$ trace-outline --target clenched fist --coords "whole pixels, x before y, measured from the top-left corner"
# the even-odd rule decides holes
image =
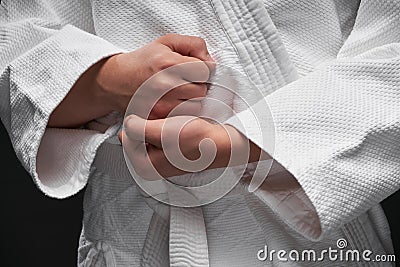
[[[186,115],[194,115],[201,109],[200,99],[206,95],[207,87],[206,82],[214,66],[204,40],[198,37],[168,34],[134,51],[115,55],[101,61],[89,68],[77,81],[67,96],[51,115],[48,126],[57,127],[74,127],[82,125],[93,119],[103,116],[115,110],[124,113],[130,100],[135,93],[134,113],[152,119],[164,118],[176,107],[180,105],[179,110]],[[151,77],[153,77],[142,88],[141,85]],[[172,70],[167,68],[175,66]]]
[[[175,116],[164,119],[150,120],[146,120],[135,115],[130,115],[125,118],[124,124],[125,128],[120,135],[128,159],[135,170],[142,178],[150,180],[156,180],[164,177],[168,177],[215,168],[239,165],[264,159],[270,158],[270,156],[264,152],[256,145],[249,140],[235,128],[229,125],[214,124],[204,119],[191,116]]]
[[[172,109],[187,100],[194,99],[200,99],[206,95],[207,87],[206,83],[209,77],[211,64],[207,65],[206,61],[211,61],[204,39],[196,37],[168,34],[135,51],[114,56],[107,60],[99,72],[96,81],[97,85],[104,94],[110,96],[110,103],[113,109],[124,112],[133,94],[138,94],[134,97],[136,101],[133,105],[136,114],[143,115],[148,107],[152,107],[149,119],[165,118]],[[193,103],[188,113],[200,110],[200,101]],[[158,74],[147,82],[140,91],[136,91],[143,83],[155,74]],[[173,66],[177,66],[169,71],[162,71]]]

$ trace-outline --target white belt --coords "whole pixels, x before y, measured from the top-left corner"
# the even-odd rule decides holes
[[[167,259],[160,254],[161,247],[169,244],[169,259],[170,265],[175,267],[182,266],[209,267],[208,245],[205,226],[202,209],[201,207],[189,208],[184,208],[165,205],[155,201],[146,201],[151,207],[155,211],[149,225],[149,234],[143,247],[142,266],[164,266]],[[98,151],[94,165],[96,169],[111,176],[130,175],[129,171],[125,164],[125,160],[122,151],[122,146],[117,144],[114,140],[109,140],[102,144]],[[159,242],[163,239],[168,239],[168,218],[169,220],[169,243]],[[112,160],[113,164],[103,164]],[[149,198],[144,194],[147,200]]]

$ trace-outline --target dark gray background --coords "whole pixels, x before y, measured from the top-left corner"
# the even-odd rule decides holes
[[[69,267],[76,266],[78,240],[81,228],[83,191],[70,198],[62,200],[52,199],[43,195],[36,187],[30,177],[20,164],[15,155],[10,142],[2,124],[0,122],[0,144],[2,159],[0,164],[1,170],[1,183],[2,191],[0,195],[1,211],[0,233],[1,239],[1,249],[0,266],[14,266]],[[384,201],[383,205],[392,229],[392,236],[396,251],[396,258],[400,259],[399,251],[400,247],[400,216],[398,216],[400,203],[400,191]]]

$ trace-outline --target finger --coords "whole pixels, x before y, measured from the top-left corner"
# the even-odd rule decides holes
[[[175,64],[167,69],[167,73],[172,76],[176,76],[181,78],[186,81],[192,82],[203,83],[208,81],[210,77],[211,70],[205,62],[193,57],[183,56],[179,54],[175,53],[171,60]]]
[[[145,142],[155,146],[161,149],[161,138],[165,119],[153,120],[146,120],[135,115],[130,115],[126,117],[124,123],[124,127],[127,135],[130,139]]]
[[[127,148],[130,152],[134,151],[134,154],[132,155],[138,155],[141,154],[136,152],[141,151],[140,149],[142,149],[142,145],[145,145],[145,143],[141,141],[133,139],[130,138],[125,130],[121,130],[123,131],[120,131],[119,136],[122,144],[124,148]]]
[[[202,102],[200,101],[204,99],[203,97],[201,98],[193,98],[188,100],[172,99],[162,99],[154,105],[149,115],[147,116],[149,120],[156,120],[161,118],[165,118],[179,115],[186,116],[198,116],[200,112],[202,106]]]
[[[181,100],[196,99],[200,100],[200,99],[205,97],[208,89],[206,84],[188,83],[185,84],[180,86],[172,90],[165,95],[165,99],[177,99]]]
[[[202,106],[200,101],[196,101],[186,100],[188,101],[183,101],[173,109],[171,111],[168,115],[168,117],[179,116],[197,116],[200,114],[201,108]]]
[[[195,61],[200,62],[206,65],[209,71],[208,74],[209,77],[212,72],[213,74],[216,68],[216,63],[213,59],[208,61],[203,61],[198,59],[194,57],[184,56],[177,53],[176,54],[180,56],[184,62],[191,62]],[[203,67],[202,65],[201,67]]]
[[[156,40],[157,41],[169,47],[173,51],[185,56],[195,57],[201,60],[206,61],[212,61],[212,59],[208,52],[207,47],[205,40],[199,37],[183,35],[175,34],[168,34],[163,36]]]
[[[160,174],[156,171],[151,161],[147,152],[146,144],[140,141],[132,140],[126,135],[126,131],[122,131],[121,137],[122,136],[124,151],[126,158],[129,162],[131,167],[133,167],[134,172],[144,179],[149,180],[158,180],[162,178]]]
[[[136,103],[136,110],[144,110],[148,111],[151,107],[150,113],[156,116],[154,119],[160,118],[164,118],[169,112],[183,101],[189,100],[198,102],[202,100],[206,97],[208,89],[208,85],[204,83],[192,83],[181,80],[176,82],[171,82],[171,84],[176,84],[176,86],[172,86],[166,90],[161,89],[157,90],[159,92],[159,96],[152,101],[140,102]],[[151,106],[148,105],[149,102],[156,103]],[[143,118],[148,116],[141,115]],[[137,111],[136,114],[140,115]]]
[[[160,149],[153,146],[148,146],[147,149],[150,161],[151,161],[155,169],[157,170],[158,174],[165,178],[180,175],[187,173],[187,172],[177,168],[172,164],[170,162],[165,155],[163,150]]]
[[[138,161],[146,155],[145,144],[142,142],[135,140],[132,139],[128,137],[125,130],[123,130],[119,133],[121,133],[121,142],[126,156],[129,161],[134,168],[137,164]]]
[[[159,73],[148,80],[134,93],[138,96],[142,96],[141,98],[137,97],[133,99],[137,102],[133,105],[140,105],[144,96],[149,100],[156,100],[177,89],[182,86],[189,86],[188,91],[185,95],[189,93],[189,97],[182,97],[182,99],[205,96],[207,89],[207,84],[209,71],[203,62],[197,60],[189,59],[189,61],[182,60],[184,57],[177,55],[180,59],[175,60],[176,65],[168,68]],[[190,91],[195,91],[196,93],[191,97]],[[153,93],[149,95],[148,90]]]

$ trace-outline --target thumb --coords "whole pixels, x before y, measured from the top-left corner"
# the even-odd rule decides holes
[[[208,52],[205,40],[199,37],[183,35],[175,34],[167,34],[157,39],[158,42],[169,47],[173,51],[178,53],[184,56],[188,56],[195,57],[203,61],[214,61],[211,57]]]
[[[161,148],[161,140],[162,132],[165,120],[166,119],[151,120],[147,120],[135,115],[130,115],[125,118],[124,123],[124,127],[126,134],[130,139],[148,143],[158,148]]]

